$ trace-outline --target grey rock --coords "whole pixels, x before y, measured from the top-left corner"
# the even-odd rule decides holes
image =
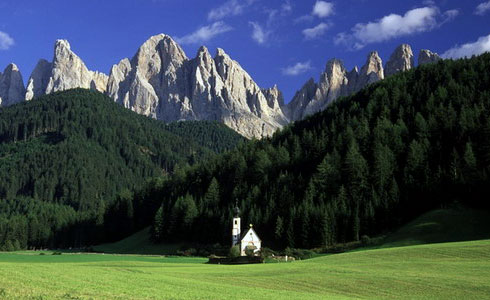
[[[331,102],[341,96],[348,95],[350,90],[349,80],[349,76],[355,81],[354,76],[346,71],[342,61],[336,59],[332,59],[327,62],[325,70],[321,75],[318,84],[317,84],[311,79],[307,82],[288,105],[287,112],[291,120],[298,120],[322,110]]]
[[[57,40],[55,44],[53,62],[51,63],[45,60],[41,59],[36,66],[29,79],[25,96],[27,101],[45,94],[75,88],[83,88],[97,90],[101,92],[105,92],[108,81],[108,76],[102,73],[95,71],[90,71],[83,62],[71,49],[69,42],[65,40]]]
[[[310,103],[316,101],[315,97],[317,89],[317,85],[312,77],[304,85],[299,91],[297,91],[293,98],[283,109],[289,119],[292,121],[300,120],[306,115],[305,112]]]
[[[420,65],[437,62],[438,61],[442,59],[438,54],[433,52],[429,50],[424,49],[420,51],[418,58],[418,64]]]
[[[165,121],[188,120],[216,120],[222,122],[248,138],[268,136],[288,122],[282,111],[280,105],[280,92],[271,90],[267,97],[250,76],[238,63],[230,58],[222,49],[218,49],[214,59],[206,47],[201,47],[195,58],[190,60],[178,44],[169,36],[161,34],[150,38],[139,48],[136,54],[131,60],[125,59],[112,67],[107,86],[107,94],[117,102],[134,111],[147,116]]]
[[[52,64],[44,59],[40,59],[37,64],[31,75],[27,84],[27,89],[25,97],[25,100],[30,100],[46,94],[46,89],[48,85],[51,76]]]
[[[377,52],[373,50],[368,56],[365,65],[361,68],[357,82],[354,91],[358,91],[368,85],[384,79],[384,73],[382,61]]]
[[[347,87],[347,94],[351,94],[356,91],[356,87],[358,86],[359,74],[359,70],[357,66],[355,66],[351,71],[347,73],[348,86]]]
[[[83,88],[90,89],[93,75],[87,68],[81,59],[71,51],[69,42],[65,40],[57,40],[55,46],[54,52],[55,52],[53,60],[51,74],[46,90],[46,94],[59,91],[75,88]]]
[[[347,72],[342,62],[337,59],[328,60],[325,70],[320,77],[319,83],[317,85],[312,78],[297,92],[293,98],[287,105],[283,106],[283,110],[291,121],[295,121],[322,110],[326,108],[330,103],[339,97],[346,96],[358,91],[368,85],[378,81],[384,79],[384,73],[382,61],[377,52],[371,52],[368,56],[365,64],[360,71],[355,67],[349,72]]]
[[[262,93],[263,93],[267,100],[267,102],[270,108],[274,109],[278,106],[280,107],[284,106],[284,98],[282,93],[277,86],[278,85],[274,85],[272,88],[264,89],[262,89]]]
[[[398,47],[395,50],[392,54],[386,65],[385,70],[385,78],[401,71],[405,71],[409,70],[414,67],[414,59],[412,50],[409,44],[403,44]]]
[[[3,73],[0,73],[0,106],[6,106],[14,104],[24,100],[25,90],[23,81],[22,76],[18,68],[15,64],[11,63],[5,69]]]

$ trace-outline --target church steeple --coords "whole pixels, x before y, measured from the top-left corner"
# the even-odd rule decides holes
[[[236,204],[234,209],[234,213],[235,217],[233,218],[232,237],[232,246],[234,246],[240,243],[241,227],[241,220],[239,216],[240,213],[240,209],[238,207],[238,201],[236,201]]]

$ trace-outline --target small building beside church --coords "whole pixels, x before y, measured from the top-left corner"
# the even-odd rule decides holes
[[[247,256],[247,251],[253,251],[254,255],[259,255],[261,248],[261,241],[258,235],[253,228],[253,226],[251,223],[248,230],[243,234],[241,234],[241,220],[239,216],[240,210],[235,206],[235,217],[233,218],[232,237],[232,246],[239,245],[240,251],[240,256]]]

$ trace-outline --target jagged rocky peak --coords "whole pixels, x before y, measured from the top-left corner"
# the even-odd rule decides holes
[[[299,91],[297,91],[292,100],[285,106],[283,108],[289,120],[294,121],[302,119],[305,115],[305,111],[310,103],[310,102],[315,100],[315,96],[318,86],[313,78],[310,78],[302,87]]]
[[[241,69],[241,67],[238,62],[232,60],[230,56],[222,49],[221,48],[217,48],[216,53],[214,58],[217,68],[218,71],[221,77],[226,80],[226,79],[230,77],[231,67],[235,66],[240,69]]]
[[[384,73],[383,64],[381,59],[377,51],[372,51],[368,56],[365,65],[361,69],[358,80],[358,85],[356,90],[360,90],[367,85],[378,81],[384,79]]]
[[[207,47],[201,46],[198,51],[195,58],[193,59],[191,64],[195,77],[197,85],[209,87],[209,82],[205,82],[211,77],[219,77],[216,67],[216,64]],[[221,80],[218,81],[222,84]]]
[[[6,106],[17,103],[24,100],[25,90],[23,81],[22,76],[18,68],[15,64],[11,63],[5,69],[0,75],[0,106]]]
[[[123,103],[128,102],[123,99],[120,99],[119,91],[128,89],[128,87],[123,85],[124,83],[127,84],[127,82],[124,82],[127,77],[132,69],[131,64],[129,59],[124,58],[117,64],[112,66],[108,80],[106,91],[106,94],[110,97],[116,102],[122,104],[126,107]]]
[[[338,59],[332,59],[327,62],[324,72],[321,75],[318,83],[316,84],[312,78],[303,86],[301,90],[296,93],[293,99],[284,110],[292,121],[298,120],[322,110],[332,101],[341,96],[348,95],[351,88],[350,86],[349,75],[353,78],[352,74],[348,73],[342,61]],[[353,82],[356,81],[354,77]]]
[[[347,73],[348,87],[347,93],[350,94],[355,91],[356,88],[358,84],[359,72],[359,70],[357,66],[355,66],[351,71]]]
[[[221,120],[219,111],[221,110],[222,91],[224,90],[224,84],[217,71],[215,62],[209,51],[205,46],[201,46],[198,51],[195,58],[188,63],[189,67],[189,72],[186,76],[189,78],[187,80],[191,88],[192,109],[194,119],[204,118],[214,120]]]
[[[268,105],[272,108],[281,107],[284,105],[284,98],[282,93],[277,86],[278,85],[274,85],[272,88],[264,89],[262,89],[262,93],[263,93],[267,100]]]
[[[154,118],[166,121],[185,120],[219,120],[246,137],[259,137],[271,135],[274,131],[287,123],[287,119],[283,114],[279,104],[270,103],[263,92],[242,67],[221,49],[218,49],[214,58],[210,54],[208,49],[204,46],[199,49],[195,58],[189,60],[180,46],[169,36],[162,34],[151,37],[145,41],[131,60],[124,59],[118,64],[112,67],[108,82],[107,94],[117,102],[134,111]]]
[[[90,89],[95,90],[102,92],[106,92],[109,76],[105,74],[98,71],[89,71],[92,79],[90,85]]]
[[[159,34],[151,37],[141,45],[131,62],[132,66],[138,68],[141,75],[150,80],[154,74],[158,74],[162,70],[166,70],[167,75],[178,70],[184,62],[188,60],[183,50],[170,36],[163,34]]]
[[[50,79],[47,86],[46,91],[47,94],[58,91],[60,91],[78,87],[89,89],[92,79],[91,74],[81,59],[75,54],[71,50],[69,42],[66,40],[57,40],[55,44],[53,61]]]
[[[40,59],[37,64],[32,73],[28,81],[27,85],[27,89],[25,97],[25,100],[30,100],[46,94],[46,89],[48,85],[51,74],[52,67],[51,63],[44,59]]]
[[[69,42],[66,40],[57,40],[55,44],[54,55],[50,79],[45,92],[48,93],[65,90],[73,88],[84,88],[88,89],[92,88],[100,91],[105,92],[107,84],[107,76],[98,72],[89,71],[84,63],[71,49]]]
[[[155,118],[170,121],[185,119],[189,111],[189,100],[186,93],[186,86],[180,78],[186,77],[184,65],[187,60],[184,52],[169,35],[159,34],[151,37],[141,45],[131,60],[127,59],[121,60],[119,64],[112,67],[108,82],[107,94],[120,104],[138,113]]]
[[[196,59],[200,61],[203,64],[208,66],[215,63],[207,47],[205,46],[201,46],[198,50],[196,57]]]
[[[90,71],[83,62],[72,50],[68,41],[59,39],[55,42],[53,59],[52,63],[42,59],[37,64],[29,79],[25,96],[27,101],[45,94],[75,88],[84,88],[97,90],[101,92],[105,92],[107,87],[108,76],[102,73],[95,71]]]
[[[264,113],[266,117],[269,111],[267,101],[260,88],[253,80],[249,74],[242,68],[238,62],[234,60],[222,49],[218,47],[214,59],[217,71],[222,80],[227,92],[223,95],[228,102],[232,101],[236,110],[237,107],[242,110],[249,111],[261,118]]]
[[[442,59],[438,54],[433,52],[429,50],[424,49],[420,51],[418,58],[418,64],[421,65],[436,62]]]
[[[261,132],[257,132],[252,136],[270,136],[276,129],[280,128],[288,122],[279,105],[270,105],[261,88],[253,80],[249,74],[242,68],[238,62],[234,60],[222,49],[218,48],[214,57],[217,71],[223,82],[225,89],[222,100],[227,108],[233,110],[235,114],[251,114],[260,119],[253,122],[257,125],[263,124]],[[228,125],[233,128],[239,128],[238,124],[234,125]],[[250,134],[245,135],[250,137]]]
[[[322,98],[328,102],[330,102],[335,99],[346,94],[347,90],[348,80],[347,76],[347,72],[342,61],[338,59],[332,59],[327,62],[325,73],[321,76],[318,89],[319,97]]]
[[[385,70],[385,77],[390,76],[396,73],[401,71],[405,71],[409,70],[414,67],[414,58],[412,50],[409,44],[403,44],[398,46],[392,54],[386,65]]]

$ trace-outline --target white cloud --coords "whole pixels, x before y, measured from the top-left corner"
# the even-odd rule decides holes
[[[264,29],[259,23],[255,22],[249,22],[249,23],[253,28],[252,37],[258,44],[262,44],[266,43],[272,31]]]
[[[175,39],[177,43],[184,44],[201,44],[210,40],[216,36],[227,32],[233,30],[233,28],[221,21],[217,21],[210,25],[201,27],[194,32],[190,34],[186,35],[182,37],[176,37]]]
[[[316,2],[313,8],[312,14],[319,17],[320,18],[324,18],[329,16],[333,14],[333,3],[324,1],[316,1]]]
[[[283,15],[287,15],[291,13],[293,9],[292,4],[291,5],[290,0],[286,0],[281,6],[281,12]]]
[[[365,24],[361,23],[357,24],[351,29],[351,33],[339,33],[335,39],[335,44],[344,44],[359,50],[368,44],[386,41],[395,38],[428,31],[432,30],[453,19],[458,15],[459,11],[455,10],[449,10],[442,14],[437,7],[431,6],[427,7],[417,8],[407,11],[404,15],[392,14],[386,16],[374,22],[370,22]]]
[[[487,13],[490,9],[490,1],[485,2],[481,3],[480,3],[476,8],[474,13],[477,15],[481,15],[481,16]]]
[[[231,16],[236,16],[242,14],[246,8],[255,2],[255,0],[229,0],[220,6],[213,9],[209,11],[208,16],[208,20],[219,20]]]
[[[305,23],[312,22],[314,19],[314,17],[310,15],[304,15],[302,16],[301,16],[295,19],[294,22],[295,24],[300,23]]]
[[[485,52],[490,52],[490,34],[479,38],[476,42],[461,45],[457,45],[443,53],[442,56],[444,58],[457,58],[470,57],[473,55],[477,55],[481,54]]]
[[[451,9],[453,10],[449,10],[445,12],[444,12],[443,16],[443,20],[440,25],[441,25],[447,22],[451,21],[458,16],[460,12],[456,9]]]
[[[327,24],[322,22],[316,26],[311,28],[304,29],[302,32],[305,38],[305,39],[309,40],[318,38],[319,37],[325,33],[330,27],[331,26]]]
[[[287,67],[282,69],[282,73],[285,75],[291,76],[295,76],[306,72],[313,68],[311,66],[311,61],[308,61],[304,62],[299,62],[294,65],[290,66]]]
[[[0,50],[6,50],[8,49],[15,44],[14,39],[7,33],[0,31]]]

